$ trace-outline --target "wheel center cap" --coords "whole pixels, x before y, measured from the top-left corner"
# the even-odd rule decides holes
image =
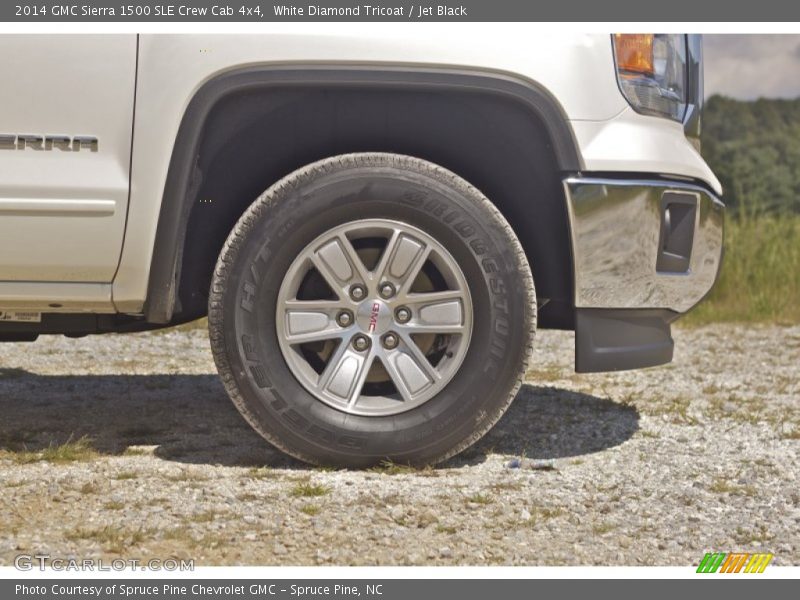
[[[363,332],[369,335],[381,335],[389,329],[391,324],[391,312],[386,303],[378,299],[370,299],[361,303],[357,309],[356,320],[359,327]]]

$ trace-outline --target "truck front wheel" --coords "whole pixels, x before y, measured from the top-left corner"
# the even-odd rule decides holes
[[[273,185],[251,205],[230,234],[216,265],[209,302],[209,330],[214,359],[230,397],[248,422],[269,442],[303,461],[334,466],[365,467],[387,460],[416,466],[442,461],[475,442],[505,413],[525,374],[535,328],[535,296],[532,276],[523,251],[507,222],[487,198],[461,178],[432,163],[406,156],[373,153],[336,156],[304,167]]]

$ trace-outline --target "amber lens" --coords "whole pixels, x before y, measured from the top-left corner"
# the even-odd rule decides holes
[[[654,34],[615,34],[614,38],[617,66],[620,72],[638,73],[652,76],[654,74],[653,57],[653,46]]]

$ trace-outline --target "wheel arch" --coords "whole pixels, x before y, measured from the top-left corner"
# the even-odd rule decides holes
[[[539,295],[553,302],[539,313],[543,326],[572,327],[572,295],[573,277],[566,206],[561,185],[562,174],[581,171],[580,154],[567,118],[556,99],[538,83],[505,74],[462,70],[315,65],[302,67],[250,67],[228,71],[203,83],[186,107],[174,145],[162,200],[145,305],[146,321],[155,324],[176,324],[204,315],[205,296],[216,256],[234,222],[261,191],[296,168],[333,154],[368,151],[405,153],[434,162],[452,170],[483,191],[504,214],[521,241],[531,263]],[[325,129],[320,141],[312,138],[315,125]],[[249,168],[259,174],[237,178]]]

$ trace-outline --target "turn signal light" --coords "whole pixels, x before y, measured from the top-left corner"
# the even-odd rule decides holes
[[[652,76],[655,72],[653,46],[654,34],[614,34],[614,41],[615,51],[618,70],[622,72],[641,74]]]

